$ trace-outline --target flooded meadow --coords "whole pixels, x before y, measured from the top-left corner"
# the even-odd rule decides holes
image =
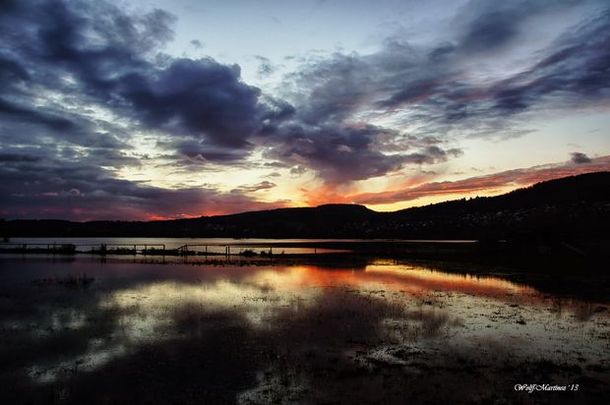
[[[181,403],[412,403],[449,401],[455,403],[605,403],[610,377],[610,301],[596,296],[582,296],[546,289],[542,278],[504,271],[446,264],[372,259],[313,264],[306,261],[245,263],[241,262],[196,263],[155,259],[5,255],[0,258],[0,395],[1,403],[128,403],[132,404]]]

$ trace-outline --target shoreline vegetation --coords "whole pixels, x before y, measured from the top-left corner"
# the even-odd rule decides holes
[[[610,170],[542,182],[495,197],[480,197],[450,201],[391,212],[377,212],[357,204],[333,204],[304,208],[286,208],[198,218],[154,221],[101,221],[75,222],[63,220],[0,219],[0,235],[5,241],[17,237],[149,237],[226,238],[320,239],[466,240],[490,241],[524,239],[568,240],[573,239],[608,239],[607,232],[610,221]]]
[[[610,172],[597,172],[547,181],[499,196],[457,200],[393,212],[375,212],[361,205],[333,204],[310,208],[289,208],[182,220],[139,222],[115,221],[76,222],[52,220],[0,220],[0,234],[6,241],[0,244],[0,253],[73,255],[78,254],[168,256],[237,256],[254,259],[277,258],[281,257],[310,260],[317,257],[344,256],[426,259],[508,265],[517,268],[537,269],[548,268],[576,269],[580,271],[603,268],[610,258]],[[183,246],[169,249],[163,244],[141,244],[135,239],[123,244],[103,244],[77,245],[58,242],[53,239],[64,237],[119,237],[234,238],[233,242],[216,245],[190,245],[187,238]],[[39,243],[11,243],[11,239],[21,237],[45,238]],[[255,243],[247,242],[248,238],[275,238],[275,241]]]
[[[587,246],[582,243],[576,246],[562,240],[524,239],[522,240],[478,241],[390,240],[345,240],[284,242],[250,243],[237,240],[233,243],[184,245],[177,248],[165,248],[165,245],[155,246],[136,243],[112,244],[77,244],[52,242],[40,243],[0,243],[0,254],[85,255],[108,256],[213,257],[257,259],[273,258],[302,259],[350,257],[401,259],[434,259],[462,261],[519,263],[522,259],[536,263],[542,262],[568,265],[594,263],[608,257],[604,241],[588,241]],[[296,249],[299,253],[291,253],[290,249]]]
[[[277,242],[273,244],[235,244],[229,250],[230,254],[201,250],[151,249],[143,250],[122,248],[92,249],[88,251],[78,251],[73,244],[60,248],[54,253],[42,249],[27,251],[0,249],[0,256],[25,259],[29,257],[62,262],[70,262],[82,259],[98,260],[103,263],[128,262],[143,264],[186,264],[194,266],[231,267],[239,268],[248,267],[320,266],[330,268],[364,271],[369,265],[380,263],[390,263],[394,265],[420,263],[437,265],[441,271],[474,274],[482,277],[494,275],[500,275],[516,282],[524,280],[540,289],[551,293],[595,300],[606,299],[610,293],[610,276],[604,270],[608,261],[607,254],[584,255],[562,245],[544,246],[533,244],[512,245],[507,242],[493,244],[470,241],[453,242],[448,241],[327,241],[323,242]],[[320,249],[324,253],[285,253],[284,249],[297,247],[301,248]]]
[[[610,217],[610,172],[544,183],[503,196],[444,203],[395,213],[376,213],[363,207],[334,205],[314,208],[278,210],[180,221],[78,223],[58,221],[3,221],[0,234],[13,240],[0,245],[4,281],[0,302],[11,326],[2,337],[4,386],[14,387],[0,395],[8,403],[64,397],[66,403],[82,403],[101,397],[123,403],[192,402],[193,397],[211,403],[324,402],[358,401],[399,403],[411,401],[455,402],[455,398],[477,398],[480,403],[540,401],[512,387],[531,382],[579,385],[580,392],[547,392],[541,402],[603,402],[608,384],[608,323],[610,287],[608,233]],[[208,237],[228,236],[235,239],[172,239],[184,234]],[[145,389],[133,391],[132,381],[152,381],[153,377],[170,383],[134,385]],[[265,230],[292,238],[261,241]]]

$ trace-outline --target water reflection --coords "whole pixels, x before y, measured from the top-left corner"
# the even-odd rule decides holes
[[[66,401],[78,403],[96,398],[141,402],[158,399],[257,402],[297,401],[320,402],[349,398],[374,401],[382,394],[386,402],[404,402],[406,394],[447,400],[435,387],[439,383],[453,388],[453,393],[474,394],[483,399],[506,388],[529,373],[556,379],[587,379],[591,393],[608,382],[609,318],[607,303],[594,303],[542,294],[532,287],[500,278],[447,273],[422,265],[373,264],[363,267],[322,267],[309,265],[232,267],[146,264],[119,262],[101,263],[79,259],[68,262],[37,260],[3,261],[0,273],[1,383],[12,390],[2,393],[4,399],[28,398],[36,401],[59,392]],[[69,288],[60,283],[35,284],[38,279],[85,273],[96,280],[86,288]],[[487,387],[463,384],[474,376],[491,384]],[[161,383],[138,385],[148,378],[158,379]]]

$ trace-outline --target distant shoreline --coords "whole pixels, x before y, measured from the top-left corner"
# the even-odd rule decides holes
[[[463,199],[392,212],[377,212],[360,205],[348,204],[331,204],[308,208],[286,208],[264,211],[255,211],[229,215],[158,221],[105,221],[75,222],[60,220],[0,220],[0,238],[33,237],[57,238],[62,237],[123,237],[222,238],[250,239],[255,238],[289,239],[430,240],[469,240],[492,241],[506,240],[533,241],[559,241],[573,244],[575,240],[603,240],[610,228],[610,172],[597,172],[543,182],[499,196]]]
[[[219,241],[214,239],[167,239],[168,244],[163,243],[164,239],[127,240],[117,239],[114,243],[97,239],[89,241],[83,237],[78,244],[54,242],[48,239],[44,242],[0,243],[0,256],[8,255],[29,256],[41,255],[68,257],[88,255],[102,257],[167,258],[171,257],[196,260],[229,261],[233,258],[244,260],[294,260],[306,262],[327,261],[346,262],[379,258],[402,260],[428,260],[495,265],[538,272],[556,271],[597,273],[608,261],[608,241],[595,241],[574,246],[562,241],[527,240],[491,241],[437,240],[416,241],[410,240],[300,240],[296,241],[260,240],[251,241],[240,239]]]

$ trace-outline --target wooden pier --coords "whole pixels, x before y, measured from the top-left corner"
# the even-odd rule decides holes
[[[0,254],[37,254],[68,255],[85,254],[103,256],[121,255],[126,256],[173,256],[186,257],[199,256],[268,258],[285,256],[294,257],[310,257],[322,254],[353,254],[374,256],[409,257],[467,257],[487,252],[491,249],[475,241],[446,240],[442,241],[424,240],[314,240],[292,241],[236,241],[183,244],[179,246],[160,243],[92,243],[76,244],[52,242],[42,243],[0,243]],[[493,248],[502,250],[507,243],[502,243]]]
[[[165,244],[140,244],[136,243],[114,244],[74,244],[53,242],[51,243],[0,243],[0,253],[42,254],[60,254],[69,255],[86,253],[91,254],[105,255],[110,254],[117,254],[121,255],[130,254],[135,255],[139,254],[146,255],[162,255],[169,254]]]
[[[253,256],[272,257],[274,246],[259,243],[245,244],[241,242],[229,243],[185,244],[175,248],[168,249],[166,244],[143,243],[111,243],[89,244],[74,244],[51,242],[47,243],[0,243],[0,253],[27,254],[44,254],[63,255],[90,254],[103,256],[110,255],[181,256]],[[316,254],[317,250],[313,246],[311,253]]]

